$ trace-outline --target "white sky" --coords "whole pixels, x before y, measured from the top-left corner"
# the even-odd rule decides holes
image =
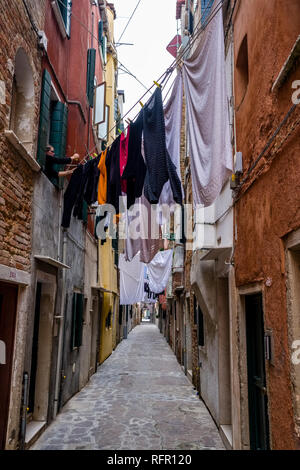
[[[176,0],[141,0],[139,5],[120,42],[130,43],[134,43],[134,46],[121,45],[117,47],[119,61],[148,88],[153,84],[153,80],[157,80],[170,65],[174,59],[170,53],[166,51],[166,47],[176,34]],[[124,111],[127,112],[140,98],[146,90],[134,78],[127,74],[123,74],[119,69],[119,74],[118,89],[125,90],[125,96]],[[115,31],[115,42],[117,42],[139,0],[112,0],[116,10],[117,17],[114,23]],[[133,118],[140,110],[140,104],[127,116]],[[167,91],[175,77],[174,72],[166,87]],[[149,92],[143,100],[144,104],[150,96]]]

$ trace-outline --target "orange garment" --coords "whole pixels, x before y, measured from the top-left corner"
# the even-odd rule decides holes
[[[98,166],[98,168],[100,172],[98,186],[98,203],[101,205],[106,203],[107,193],[107,171],[105,162],[106,158],[107,149],[104,149],[106,150],[102,152]]]

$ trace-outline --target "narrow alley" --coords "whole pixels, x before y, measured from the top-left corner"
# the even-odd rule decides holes
[[[55,420],[31,448],[33,450],[60,450],[79,449],[88,450],[175,449],[179,450],[224,449],[217,429],[207,409],[186,377],[169,346],[155,325],[151,323],[143,323],[132,330],[126,341],[122,341],[110,357],[100,366],[87,385],[67,403]]]

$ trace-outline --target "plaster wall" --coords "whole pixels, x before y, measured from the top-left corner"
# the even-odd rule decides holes
[[[273,364],[266,363],[271,445],[271,449],[292,449],[299,448],[300,443],[295,431],[295,420],[290,382],[291,372],[291,352],[289,348],[286,285],[285,281],[286,269],[283,244],[284,237],[300,226],[300,193],[299,182],[300,170],[299,159],[300,145],[297,133],[292,131],[293,123],[300,114],[297,108],[280,133],[270,154],[260,161],[238,194],[239,199],[236,205],[237,237],[235,252],[236,282],[238,287],[250,285],[258,281],[264,285],[264,317],[265,328],[272,331],[274,340],[274,355]],[[236,108],[237,138],[237,150],[242,151],[245,172],[250,168],[292,105],[292,82],[299,78],[299,64],[296,63],[286,81],[278,90],[270,91],[299,34],[300,28],[300,3],[296,0],[286,0],[284,10],[280,1],[256,0],[244,0],[239,2],[234,18],[234,59],[236,63],[240,46],[247,33],[248,51],[249,81],[243,101]],[[236,74],[235,91],[239,95],[238,73]]]

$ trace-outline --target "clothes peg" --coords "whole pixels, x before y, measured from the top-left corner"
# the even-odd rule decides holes
[[[122,134],[122,132],[119,128],[118,130],[119,134]]]
[[[140,100],[139,103],[143,109],[144,105]]]
[[[158,82],[154,81],[153,81],[155,85],[159,88],[161,88],[161,86]]]

